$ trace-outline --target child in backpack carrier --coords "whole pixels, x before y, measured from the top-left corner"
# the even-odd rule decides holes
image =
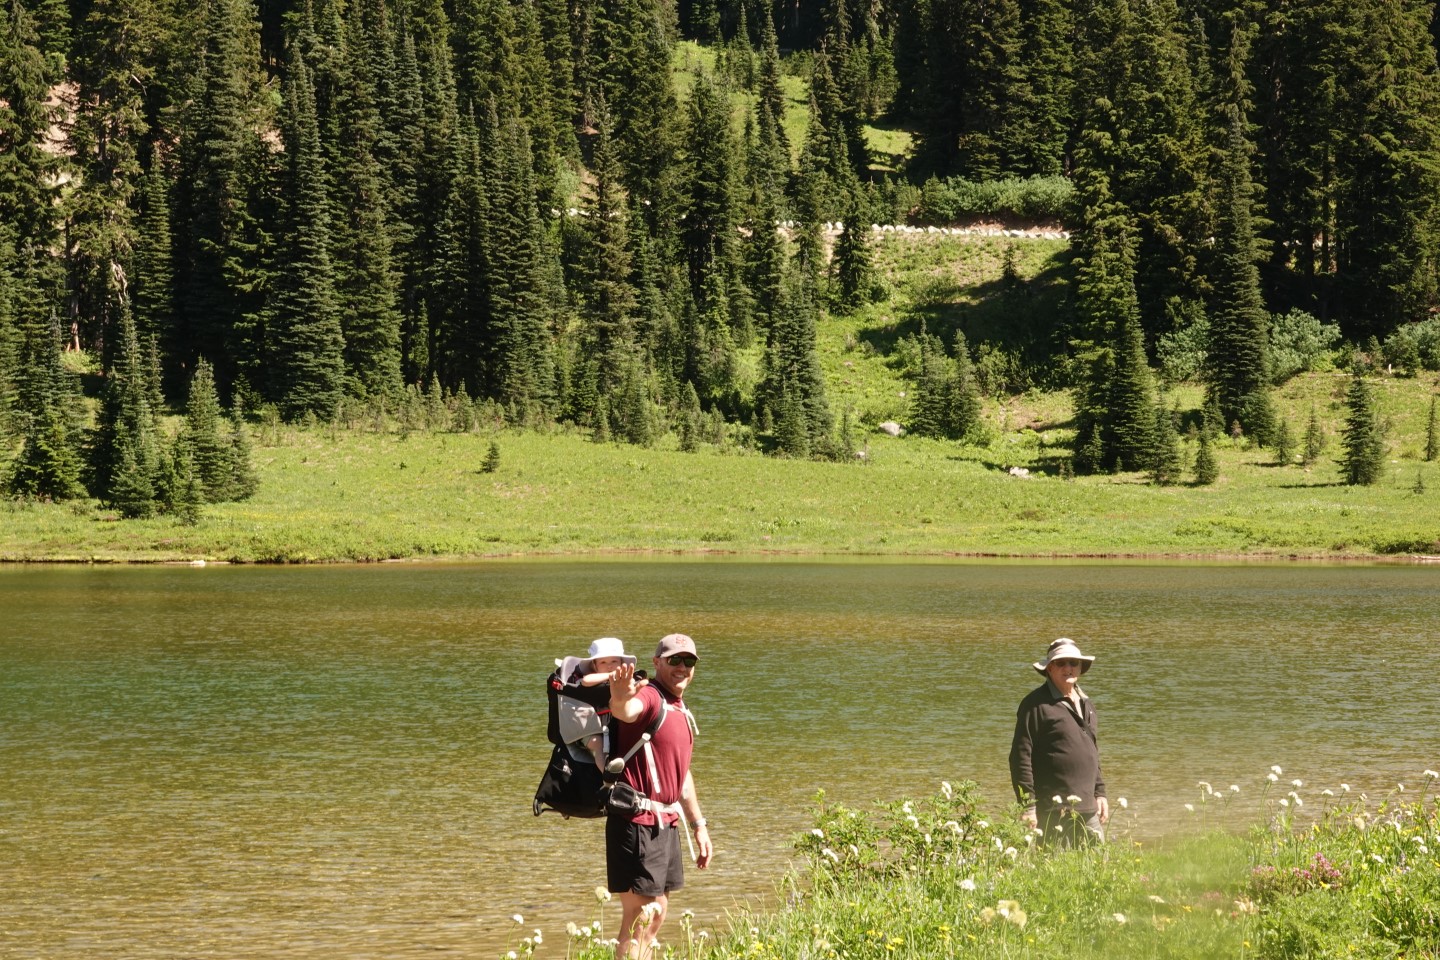
[[[606,770],[606,732],[609,710],[609,681],[613,672],[623,663],[636,664],[636,658],[624,652],[623,642],[617,638],[605,637],[591,643],[585,657],[567,657],[560,663],[555,676],[561,685],[558,690],[559,697],[571,699],[566,722],[562,724],[561,735],[566,743],[578,746],[590,754],[599,770]]]

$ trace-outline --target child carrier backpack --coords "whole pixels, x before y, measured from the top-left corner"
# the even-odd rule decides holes
[[[610,725],[607,688],[590,688],[600,692],[586,700],[587,689],[565,680],[558,668],[547,680],[548,719],[547,736],[553,745],[551,756],[532,803],[532,811],[536,817],[549,808],[567,818],[596,818],[605,816],[611,789],[626,761],[655,735],[667,711],[662,710],[632,750],[617,764],[613,759],[608,766],[616,768],[614,773],[602,773],[580,741],[592,735],[605,733]],[[600,696],[604,697],[605,707],[595,705]]]

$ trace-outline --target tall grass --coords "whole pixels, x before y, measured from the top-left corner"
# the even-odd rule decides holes
[[[696,929],[693,917],[682,916],[668,931],[662,954],[702,960],[824,958],[857,960],[1052,957],[1104,960],[1120,958],[1433,958],[1440,954],[1440,833],[1433,771],[1427,771],[1419,792],[1398,792],[1379,800],[1327,790],[1310,794],[1314,815],[1306,818],[1299,788],[1283,796],[1267,783],[1248,836],[1214,831],[1150,849],[1126,838],[1119,813],[1110,842],[1078,851],[1044,847],[1004,809],[987,813],[972,784],[944,785],[934,796],[896,801],[865,811],[831,805],[818,796],[812,829],[795,841],[803,865],[786,882],[783,908],[739,914],[719,937]],[[572,926],[565,953],[576,960],[600,960],[610,954],[603,929]],[[1203,784],[1210,802],[1229,802]]]

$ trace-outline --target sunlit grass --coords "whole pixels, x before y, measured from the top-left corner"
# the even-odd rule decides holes
[[[743,958],[1041,958],[1247,958],[1434,957],[1440,946],[1440,858],[1434,771],[1426,771],[1417,787],[1378,800],[1328,789],[1307,789],[1312,814],[1304,817],[1300,788],[1286,791],[1268,782],[1246,791],[1255,818],[1249,835],[1217,832],[1188,835],[1151,847],[1127,839],[1119,806],[1109,842],[1082,851],[1044,848],[1018,824],[1011,810],[987,808],[972,784],[944,785],[934,796],[893,801],[869,810],[847,809],[817,798],[812,829],[795,840],[802,863],[784,885],[783,907],[735,913],[724,930],[699,929],[688,912],[670,921],[660,954],[697,960]],[[603,926],[571,924],[565,954],[576,960],[603,960],[612,948]],[[1199,806],[1229,803],[1238,795],[1203,785]]]

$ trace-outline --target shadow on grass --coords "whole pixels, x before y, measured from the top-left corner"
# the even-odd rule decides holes
[[[1067,349],[1070,308],[1068,291],[1072,257],[1068,251],[1052,256],[1039,274],[1027,280],[998,278],[970,286],[949,278],[934,280],[915,296],[916,303],[891,323],[861,330],[858,338],[883,356],[890,356],[901,339],[917,335],[923,322],[928,333],[940,337],[948,346],[953,344],[955,331],[962,331],[973,351],[983,343],[1017,355],[1025,366],[1044,371],[1052,368]]]

